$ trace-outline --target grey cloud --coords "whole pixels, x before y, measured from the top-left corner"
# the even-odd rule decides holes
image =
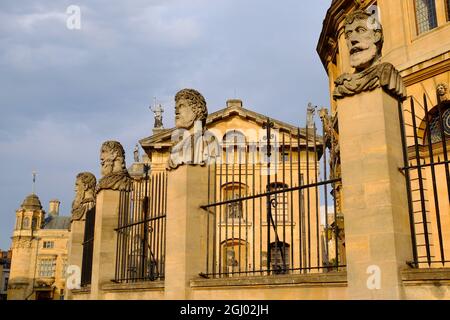
[[[98,175],[98,150],[103,140],[116,139],[124,144],[130,161],[135,141],[150,135],[153,122],[149,107],[155,95],[165,106],[164,122],[167,128],[173,124],[173,95],[182,87],[193,87],[202,92],[207,99],[210,112],[223,108],[226,100],[236,94],[251,109],[297,125],[304,125],[305,105],[310,101],[327,106],[329,99],[327,78],[315,50],[323,18],[331,0],[309,2],[294,0],[277,1],[261,0],[165,0],[152,1],[86,0],[55,1],[45,0],[3,0],[0,4],[0,154],[2,161],[0,191],[0,248],[8,248],[14,221],[14,212],[31,189],[31,170],[39,171],[37,190],[44,205],[53,197],[61,198],[63,213],[68,215],[73,195],[74,176],[79,172],[89,170]],[[69,31],[65,25],[65,9],[72,4],[82,6],[82,30]]]

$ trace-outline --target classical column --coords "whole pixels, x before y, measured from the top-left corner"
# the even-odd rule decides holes
[[[348,284],[349,299],[400,299],[404,297],[400,275],[400,271],[412,257],[406,188],[405,179],[399,169],[403,164],[402,145],[398,109],[398,105],[405,97],[405,89],[401,76],[390,63],[380,63],[383,38],[381,26],[376,24],[369,28],[369,14],[358,11],[346,17],[345,32],[350,53],[350,61],[356,72],[352,74],[345,74],[337,79],[334,94],[337,104],[340,138],[340,149],[343,190],[343,211],[345,219],[345,229]]]

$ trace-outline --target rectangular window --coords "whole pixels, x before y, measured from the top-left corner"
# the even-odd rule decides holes
[[[437,27],[437,20],[436,7],[435,0],[415,0],[415,8],[416,14],[417,30],[419,35],[423,33],[427,32]]]
[[[44,241],[43,244],[43,248],[48,249],[53,249],[54,247],[54,242],[52,241]]]
[[[8,286],[9,278],[5,278],[4,291],[6,292],[8,290]]]
[[[55,265],[56,267],[55,259],[41,259],[39,265],[39,276],[42,277],[54,277],[55,275]]]

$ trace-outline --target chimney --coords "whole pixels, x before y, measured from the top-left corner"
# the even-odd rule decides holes
[[[49,201],[49,214],[53,216],[57,216],[59,215],[60,201],[56,199]]]
[[[227,100],[227,108],[238,107],[243,107],[243,105],[242,100],[236,99],[231,99]]]

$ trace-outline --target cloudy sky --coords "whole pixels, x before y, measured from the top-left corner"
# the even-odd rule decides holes
[[[46,210],[50,199],[57,198],[62,201],[62,215],[69,215],[76,173],[89,170],[99,177],[99,147],[104,140],[117,140],[123,143],[130,164],[134,144],[151,133],[154,118],[148,108],[155,96],[166,108],[164,120],[165,128],[173,125],[173,96],[179,90],[186,87],[198,89],[205,97],[210,112],[224,108],[227,98],[241,98],[247,108],[296,125],[304,126],[306,105],[310,101],[318,105],[328,105],[329,97],[326,74],[315,51],[324,16],[332,0],[301,1],[297,0],[94,0],[2,0],[0,4],[0,158],[0,250],[9,248],[17,208],[32,189],[32,170],[38,171],[36,190]],[[81,7],[81,30],[67,29],[67,9],[71,4]]]

